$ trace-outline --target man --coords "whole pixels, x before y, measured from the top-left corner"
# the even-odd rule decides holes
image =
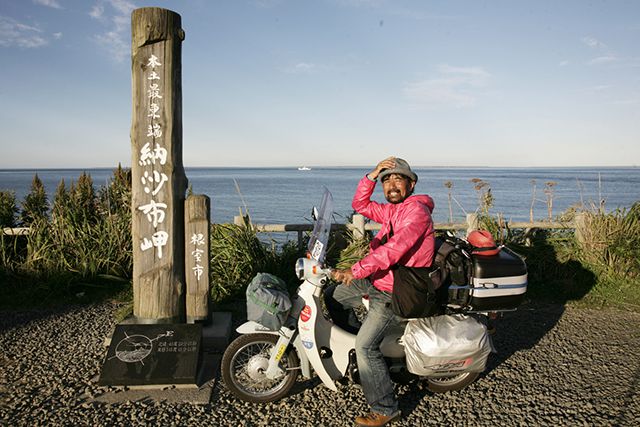
[[[390,157],[379,162],[375,169],[360,180],[352,202],[353,208],[359,213],[381,224],[381,229],[371,243],[368,255],[348,269],[334,271],[333,278],[342,284],[335,287],[327,302],[329,306],[355,307],[360,304],[363,295],[369,295],[369,311],[356,337],[356,355],[363,392],[371,408],[371,412],[355,419],[356,424],[362,426],[382,426],[400,417],[400,413],[387,366],[379,347],[387,330],[401,320],[391,309],[391,294],[393,290],[393,267],[398,264],[414,267],[427,267],[431,265],[434,248],[433,222],[431,216],[434,205],[432,198],[425,195],[412,195],[418,177],[404,159]],[[371,200],[371,196],[379,179],[387,202],[383,204]]]

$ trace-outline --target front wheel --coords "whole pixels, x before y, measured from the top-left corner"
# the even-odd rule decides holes
[[[288,349],[280,361],[280,367],[285,372],[282,376],[272,380],[267,378],[265,373],[268,368],[271,353],[278,339],[278,335],[266,334],[247,334],[239,337],[231,343],[224,353],[221,363],[222,377],[226,386],[234,395],[243,400],[256,403],[272,402],[286,396],[296,380],[299,368],[299,360],[294,350]]]
[[[466,372],[464,373],[441,377],[433,377],[427,378],[428,383],[428,387],[432,392],[441,393],[451,391],[456,391],[462,389],[472,383],[478,377],[480,373],[476,372]]]

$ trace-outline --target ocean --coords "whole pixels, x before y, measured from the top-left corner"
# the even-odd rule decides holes
[[[457,168],[415,168],[419,178],[415,192],[431,195],[435,200],[434,221],[449,222],[449,208],[447,182],[451,184],[453,221],[464,221],[465,214],[474,212],[478,207],[478,193],[472,180],[480,179],[490,187],[494,202],[491,213],[502,213],[507,220],[527,221],[535,187],[534,217],[541,220],[547,217],[547,195],[543,192],[546,183],[553,182],[553,214],[557,215],[574,205],[597,206],[602,201],[607,210],[629,207],[640,198],[640,168]],[[194,193],[209,195],[212,202],[212,223],[232,222],[234,216],[246,207],[254,223],[279,224],[310,222],[311,207],[320,202],[324,186],[333,193],[337,223],[352,213],[351,198],[358,181],[370,168],[337,168],[321,167],[303,171],[293,168],[186,168],[186,173]],[[0,190],[14,191],[20,203],[29,191],[33,176],[37,172],[51,198],[60,180],[64,179],[67,186],[82,173],[82,169],[18,169],[12,170],[0,170]],[[87,169],[97,188],[105,184],[112,175],[112,169]],[[381,189],[376,189],[374,199],[383,200]]]

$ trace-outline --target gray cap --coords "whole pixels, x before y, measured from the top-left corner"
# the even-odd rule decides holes
[[[398,174],[403,175],[407,177],[413,181],[417,182],[418,178],[416,174],[412,171],[408,163],[403,159],[399,158],[395,158],[396,167],[382,170],[378,177],[381,181],[385,176],[392,174]]]

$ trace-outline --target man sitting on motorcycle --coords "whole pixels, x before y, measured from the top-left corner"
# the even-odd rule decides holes
[[[368,295],[369,311],[356,336],[356,355],[362,390],[372,410],[367,415],[355,418],[356,424],[362,426],[382,426],[400,417],[400,413],[387,366],[379,347],[387,330],[402,320],[391,310],[391,295],[393,291],[393,267],[398,264],[414,267],[430,267],[434,252],[434,229],[431,215],[434,205],[432,198],[426,195],[412,195],[418,177],[405,160],[393,156],[379,162],[373,170],[359,181],[351,206],[359,213],[381,224],[381,229],[372,241],[368,255],[348,269],[334,271],[333,278],[341,284],[328,292],[327,305],[332,313],[336,307],[355,307],[361,304],[363,295]],[[382,182],[384,196],[389,203],[380,203],[370,200],[378,180]]]

